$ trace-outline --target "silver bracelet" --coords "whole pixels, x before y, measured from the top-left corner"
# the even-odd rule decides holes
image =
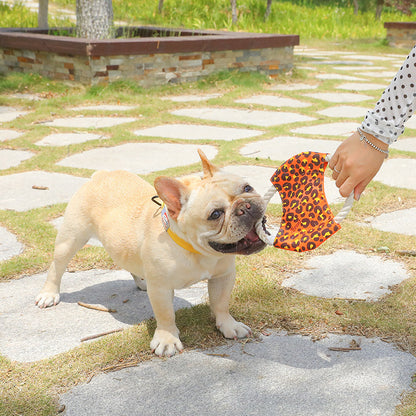
[[[389,152],[388,150],[384,150],[379,147],[373,143],[365,136],[361,130],[362,129],[357,128],[357,130],[360,136],[360,140],[361,142],[363,141],[369,145],[374,149],[384,154],[386,159],[388,158]]]

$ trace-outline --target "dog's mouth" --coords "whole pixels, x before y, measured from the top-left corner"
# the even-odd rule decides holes
[[[259,237],[256,231],[255,226],[254,226],[245,237],[238,241],[234,243],[227,243],[209,242],[209,246],[218,252],[226,254],[231,254],[248,255],[256,253],[260,251],[266,247],[266,245]],[[264,228],[264,221],[263,226]]]

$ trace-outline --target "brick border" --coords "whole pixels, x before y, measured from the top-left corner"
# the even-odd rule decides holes
[[[299,36],[215,31],[195,31],[184,29],[169,29],[158,27],[130,27],[117,29],[119,34],[128,31],[129,35],[140,36],[135,38],[119,38],[108,40],[92,40],[76,38],[71,36],[48,35],[46,31],[37,29],[0,29],[0,74],[12,71],[25,72],[36,72],[55,79],[64,79],[78,81],[88,84],[105,83],[120,79],[134,79],[144,86],[159,85],[171,82],[193,81],[209,74],[223,70],[258,71],[274,76],[279,72],[291,69],[293,65],[293,47],[299,44]],[[64,30],[73,31],[67,28],[55,28],[50,31]]]
[[[416,22],[385,22],[384,25],[387,31],[387,38],[389,45],[395,47],[411,49],[416,43]]]

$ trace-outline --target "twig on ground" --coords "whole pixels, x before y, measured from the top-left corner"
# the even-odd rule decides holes
[[[79,301],[78,300],[78,305],[86,308],[101,311],[103,312],[116,313],[117,311],[118,310],[106,308],[102,306],[89,304]]]
[[[123,330],[123,328],[118,329],[112,330],[97,334],[88,336],[81,339],[81,342],[85,342],[85,341],[94,339],[111,334],[118,332],[124,331]]]
[[[361,350],[361,347],[329,347],[328,349],[332,351],[344,352],[355,351]]]

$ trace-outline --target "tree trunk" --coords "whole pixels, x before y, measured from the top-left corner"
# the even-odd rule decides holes
[[[77,36],[79,37],[93,39],[107,39],[113,37],[113,17],[112,0],[76,0],[76,7],[77,29]]]
[[[158,5],[158,9],[160,14],[162,13],[163,5],[164,0],[159,0]]]
[[[377,0],[376,7],[376,13],[375,15],[377,20],[380,20],[384,4],[384,0]]]
[[[269,16],[271,12],[271,10],[272,0],[267,0],[267,4],[266,11],[264,17],[264,21],[266,21]]]
[[[354,11],[354,15],[358,15],[359,7],[359,5],[358,0],[353,0]]]
[[[48,0],[39,0],[38,17],[38,27],[44,29],[48,28]]]
[[[236,0],[229,0],[231,1],[232,17],[232,23],[235,24],[236,24],[238,19],[237,14],[237,4]]]

